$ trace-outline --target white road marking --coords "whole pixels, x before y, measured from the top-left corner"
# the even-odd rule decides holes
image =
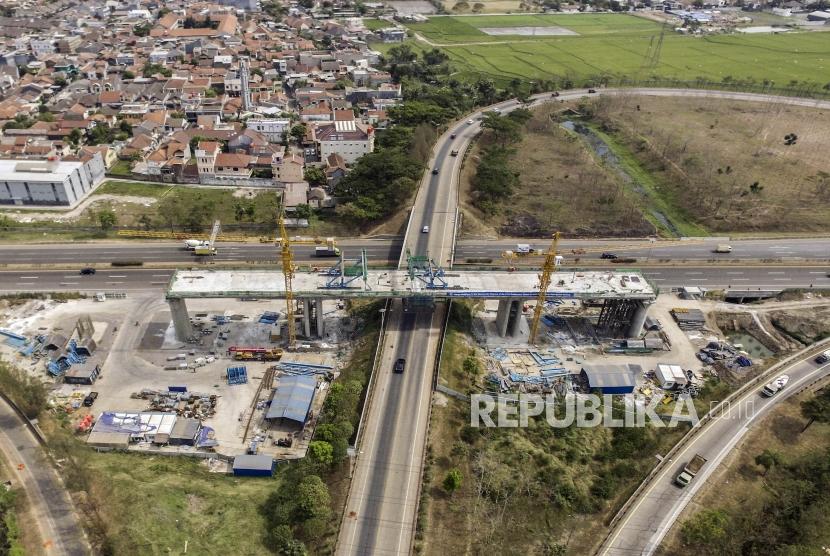
[[[22,276],[19,278],[24,279],[37,279],[40,277],[38,276]]]
[[[37,285],[33,282],[19,282],[15,285],[22,286],[28,286]]]
[[[728,272],[725,274],[730,275],[741,275],[745,273],[741,272]]]
[[[77,282],[61,282],[58,284],[62,286],[69,285],[76,285],[79,283]]]
[[[109,275],[108,278],[125,278],[128,276],[124,275]]]

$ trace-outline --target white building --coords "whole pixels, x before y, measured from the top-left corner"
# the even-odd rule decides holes
[[[313,139],[318,143],[320,156],[324,161],[330,154],[339,154],[346,163],[352,163],[365,154],[373,152],[374,148],[374,129],[361,123],[353,121],[336,121],[326,124],[317,124],[313,129]]]
[[[287,132],[290,128],[291,123],[289,119],[248,119],[246,122],[247,128],[258,132],[265,136],[269,142],[276,143],[281,142],[283,133]]]
[[[73,207],[90,193],[103,181],[105,174],[105,164],[99,152],[85,161],[62,161],[58,159],[42,160],[0,159],[0,205],[32,206],[36,205]]]
[[[50,38],[46,39],[33,38],[30,42],[32,53],[37,59],[54,53],[56,49],[54,40]]]

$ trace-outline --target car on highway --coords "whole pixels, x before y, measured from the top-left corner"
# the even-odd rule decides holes
[[[405,358],[401,358],[397,359],[392,370],[396,373],[403,373],[404,371],[406,361]]]
[[[452,155],[450,156],[457,157],[459,153],[459,151],[457,150],[452,150],[450,154]]]
[[[469,119],[468,121],[467,119],[467,124],[470,125],[471,125],[475,122],[474,121],[473,119]]]
[[[761,393],[766,397],[772,397],[783,389],[787,384],[789,380],[789,375],[781,375],[775,379],[771,382],[764,386]]]
[[[91,267],[85,267],[87,268],[82,268],[80,271],[80,275],[92,275],[96,274],[96,269]]]
[[[603,252],[600,257],[602,259],[612,260],[618,258],[618,255],[608,252]]]
[[[589,88],[587,92],[590,94],[592,94],[596,93],[596,90],[592,88]]]
[[[422,229],[422,233],[429,233],[430,229],[430,226],[428,225],[424,225]]]
[[[436,167],[432,169],[432,174],[435,175],[439,174],[440,168],[438,167]]]
[[[815,362],[819,364],[822,364],[827,362],[830,361],[830,350],[825,350],[815,358]]]
[[[84,407],[91,407],[94,403],[98,396],[98,392],[92,391],[84,398],[83,402],[82,402]]]
[[[458,136],[457,135],[453,133],[453,134],[450,135],[450,139],[454,139]]]

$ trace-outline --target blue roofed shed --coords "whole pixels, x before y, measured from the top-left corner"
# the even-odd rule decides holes
[[[233,474],[236,476],[263,476],[268,477],[273,476],[275,464],[274,460],[271,456],[263,455],[239,455],[234,458],[233,467]]]
[[[584,379],[586,379],[590,388],[599,390],[603,394],[626,394],[633,393],[636,383],[636,376],[638,372],[642,373],[642,368],[638,365],[627,365],[584,365],[580,373]]]
[[[313,376],[283,376],[274,394],[267,412],[266,419],[282,424],[294,424],[303,427],[308,417],[316,391],[317,379]]]

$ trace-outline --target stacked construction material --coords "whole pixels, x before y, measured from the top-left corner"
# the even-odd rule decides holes
[[[276,312],[264,312],[260,317],[258,321],[259,323],[272,325],[276,323],[280,315]]]
[[[671,314],[677,323],[681,330],[699,330],[705,327],[705,317],[703,312],[699,309],[679,308],[675,308],[671,310]]]
[[[291,376],[312,375],[327,375],[333,371],[333,367],[326,365],[317,365],[305,363],[299,363],[286,361],[282,361],[275,366],[281,371],[283,375]]]
[[[227,380],[229,385],[235,385],[244,384],[248,382],[247,371],[245,366],[238,367],[227,367]]]

